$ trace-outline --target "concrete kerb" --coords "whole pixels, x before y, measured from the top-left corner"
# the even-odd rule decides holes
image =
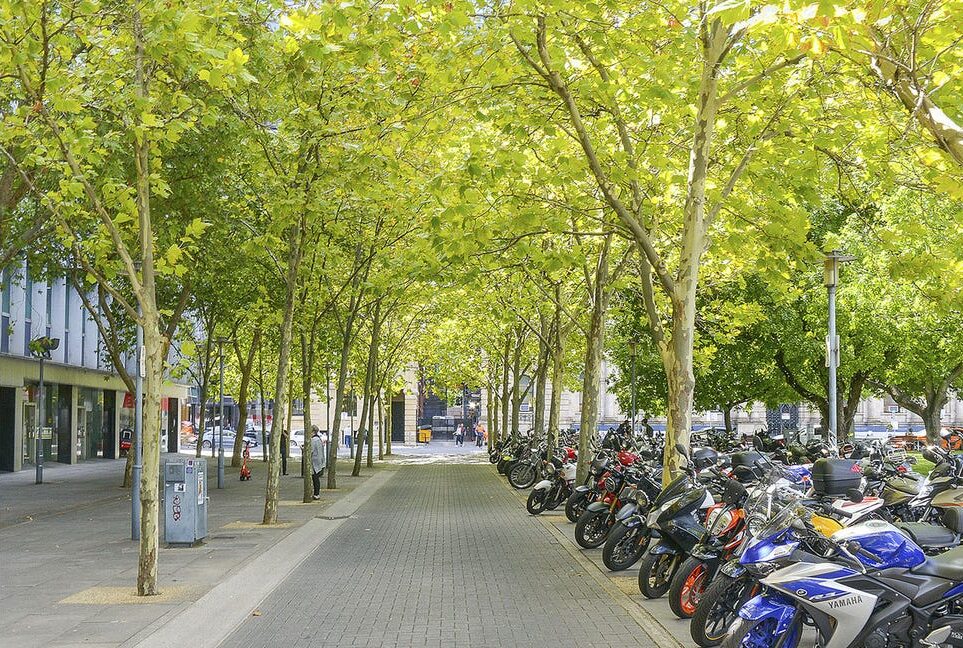
[[[294,531],[192,604],[173,616],[167,618],[124,644],[123,648],[180,648],[187,645],[197,648],[215,648],[235,630],[261,603],[284,580],[349,517],[398,471],[384,470],[372,475],[364,484],[327,508],[324,512]],[[203,636],[199,636],[197,628],[204,628]]]
[[[618,603],[651,639],[661,648],[688,648],[672,635],[655,617],[632,601],[609,577],[602,573],[597,565],[584,555],[574,540],[564,533],[545,515],[534,516],[541,524],[565,549],[590,577]],[[503,480],[503,485],[518,497],[519,492]],[[528,514],[522,509],[522,513]]]

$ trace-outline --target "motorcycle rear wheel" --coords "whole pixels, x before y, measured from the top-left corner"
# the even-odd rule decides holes
[[[531,515],[538,515],[546,509],[546,501],[547,499],[545,490],[535,489],[537,490],[532,490],[527,500],[526,509]]]
[[[611,571],[620,571],[629,568],[641,558],[647,547],[647,542],[645,538],[639,538],[642,530],[639,526],[628,528],[620,522],[616,522],[607,537],[603,548],[602,558],[604,566]]]
[[[646,598],[653,599],[661,598],[669,589],[674,571],[675,556],[671,554],[654,554],[650,552],[645,555],[640,565],[639,582],[640,591]]]

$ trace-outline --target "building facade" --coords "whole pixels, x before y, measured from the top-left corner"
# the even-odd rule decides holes
[[[130,438],[134,425],[134,399],[103,353],[103,342],[95,322],[85,308],[81,297],[65,279],[33,281],[23,265],[6,269],[0,276],[0,471],[15,471],[33,467],[36,460],[36,438],[41,437],[45,462],[74,463],[102,458],[119,458],[122,453],[122,441]],[[185,385],[166,382],[162,390],[161,451],[174,452],[178,451],[180,422],[186,409],[188,392]],[[38,421],[40,362],[30,352],[29,341],[44,336],[59,339],[59,345],[44,363],[44,421]],[[127,370],[133,375],[133,360],[124,357]]]

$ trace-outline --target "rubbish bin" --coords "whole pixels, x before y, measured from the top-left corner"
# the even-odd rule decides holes
[[[208,501],[206,485],[206,459],[176,457],[167,459],[164,466],[165,540],[171,546],[192,546],[207,536],[207,507]]]

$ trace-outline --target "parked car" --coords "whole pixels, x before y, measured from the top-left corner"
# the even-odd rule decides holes
[[[202,448],[207,449],[214,447],[218,447],[218,443],[221,437],[219,425],[205,431],[202,443]],[[223,443],[225,449],[233,448],[236,436],[236,432],[232,429],[226,427],[223,432]]]

